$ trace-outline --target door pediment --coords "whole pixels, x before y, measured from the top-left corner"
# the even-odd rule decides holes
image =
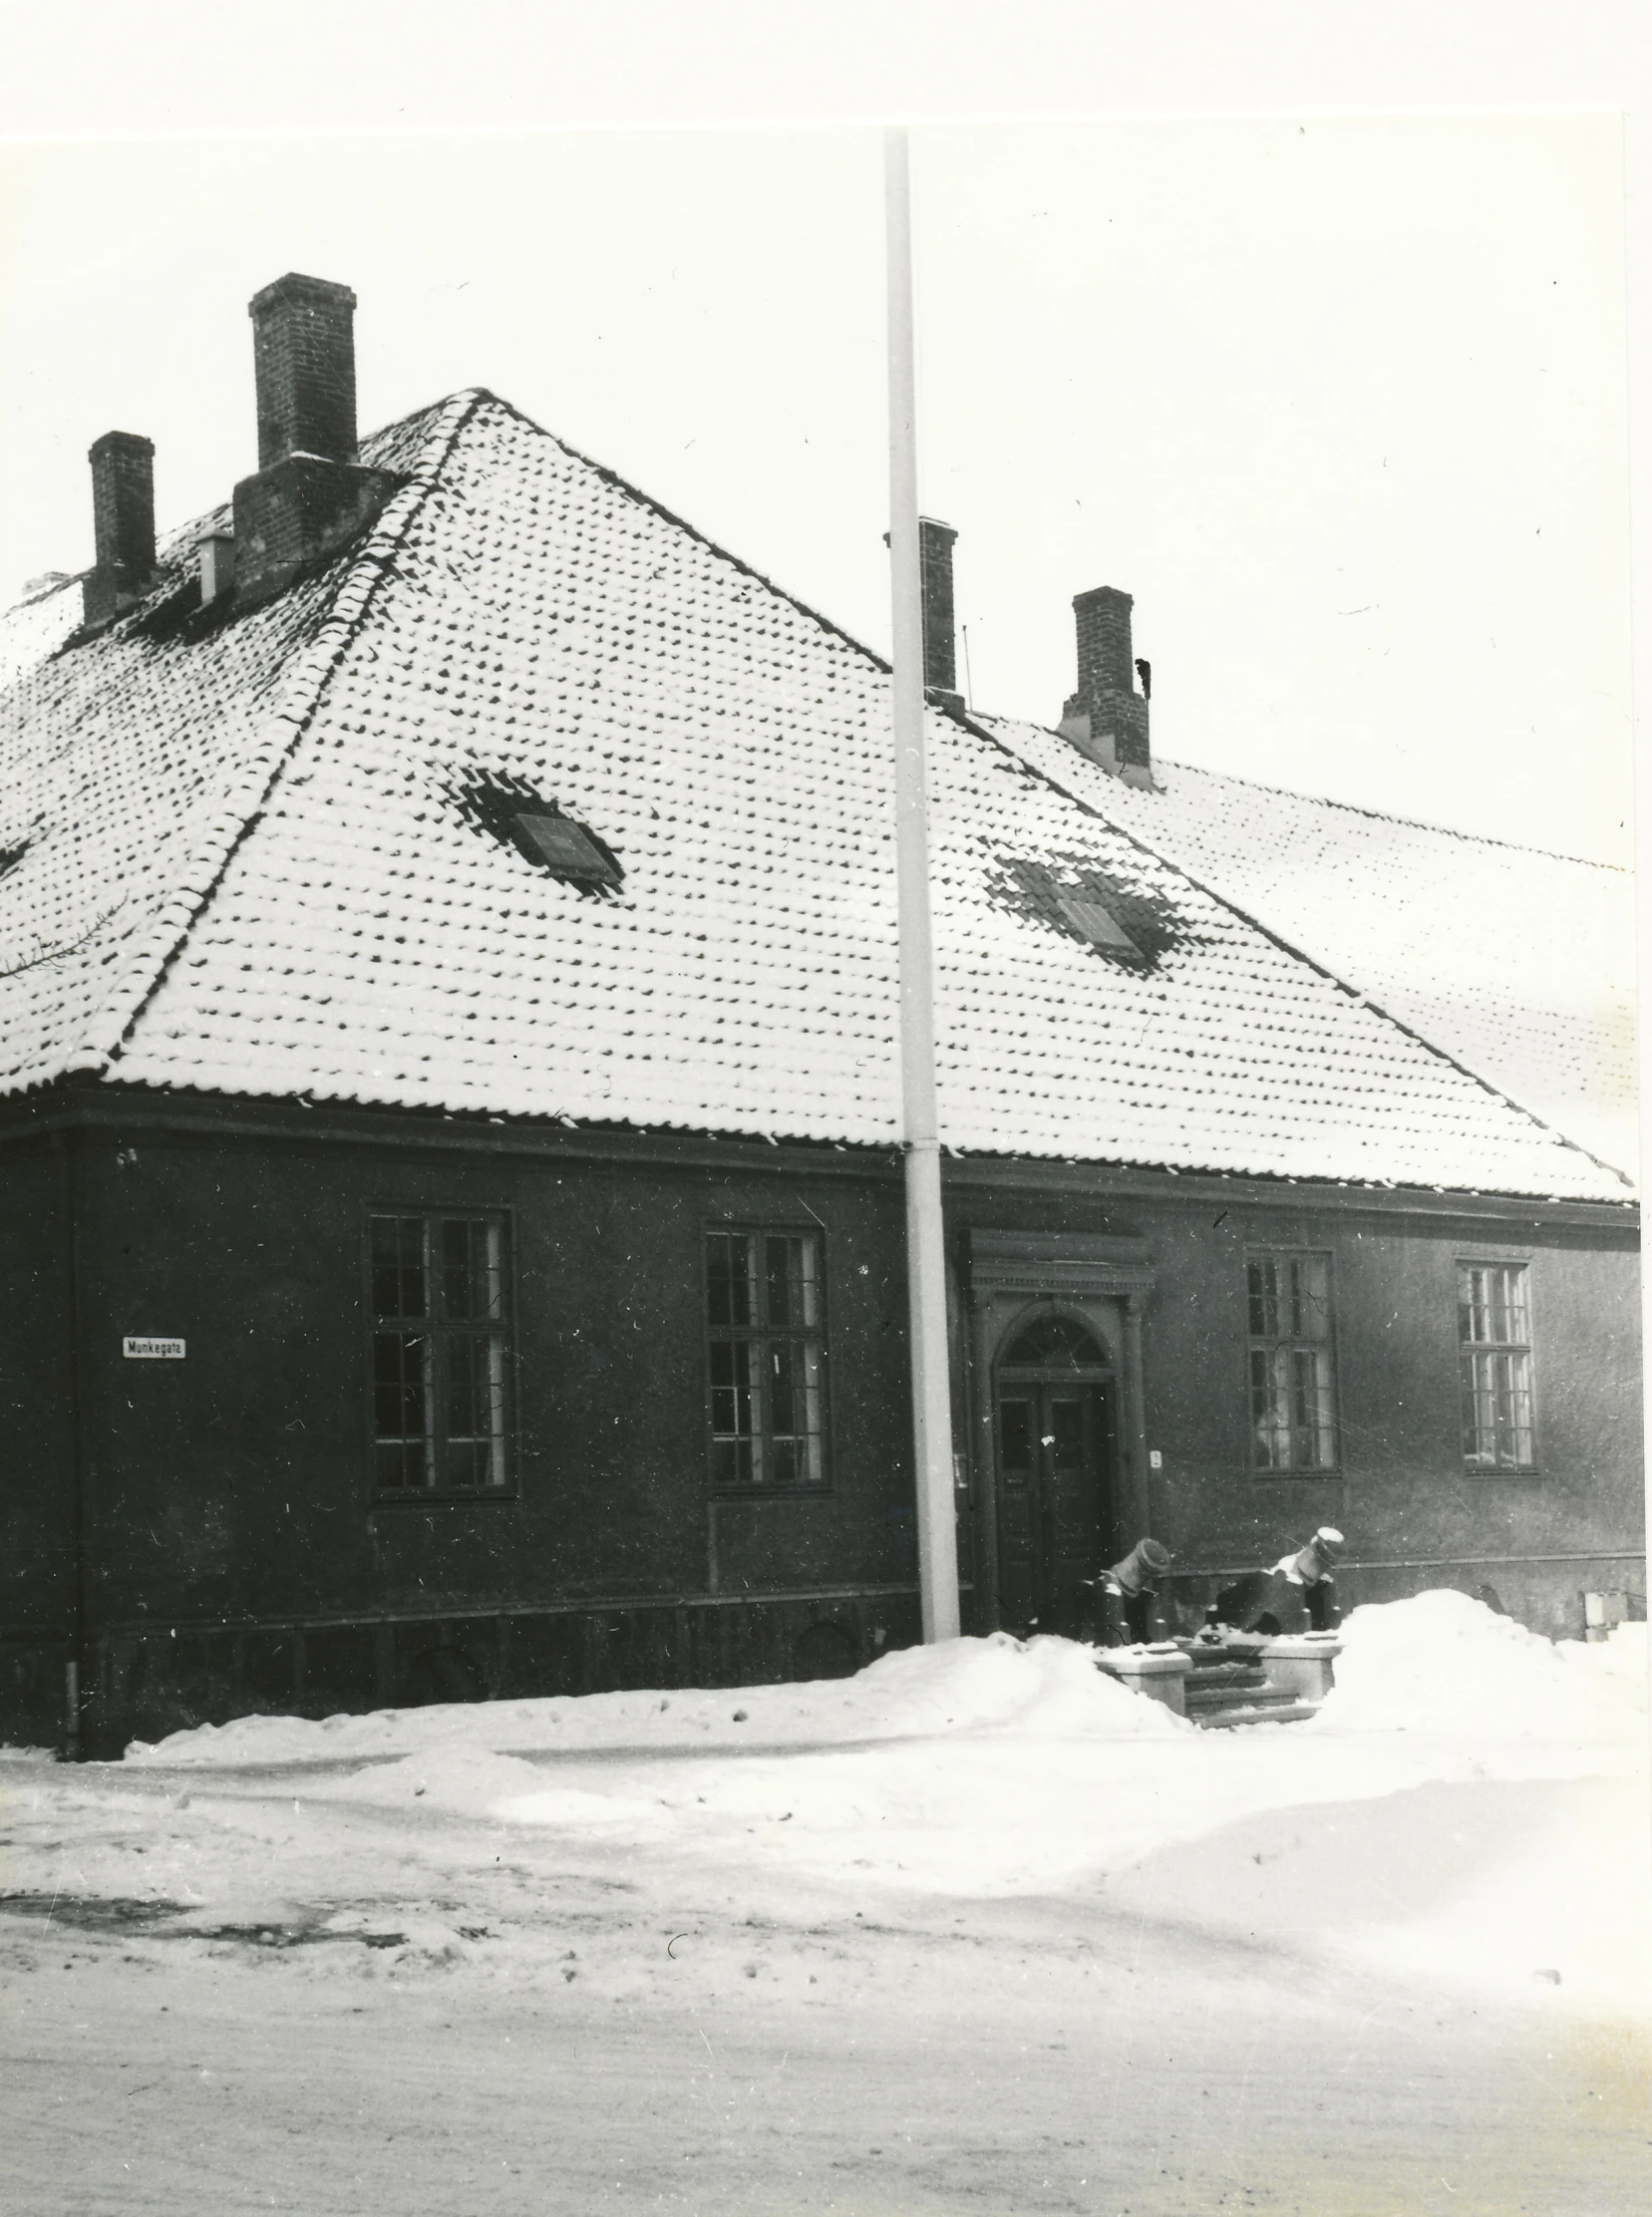
[[[1104,1235],[971,1230],[968,1234],[969,1284],[974,1299],[1049,1297],[1079,1301],[1144,1295],[1151,1289],[1156,1275],[1150,1248],[1144,1239]]]

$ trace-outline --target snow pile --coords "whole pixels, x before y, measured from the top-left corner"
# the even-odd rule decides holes
[[[1635,1663],[1643,1626],[1600,1646],[1554,1645],[1452,1591],[1353,1612],[1334,1693],[1308,1723],[1205,1733],[1098,1670],[1092,1650],[1062,1639],[973,1638],[889,1654],[850,1679],[728,1689],[659,1690],[445,1706],[325,1719],[253,1718],[133,1748],[109,1789],[202,1828],[174,1850],[165,1828],[145,1869],[152,1886],[178,1899],[228,1901],[245,1924],[270,1883],[271,1826],[303,1858],[297,1898],[379,1900],[389,1842],[398,1887],[413,1905],[483,1892],[474,1923],[521,1915],[518,1889],[622,1877],[632,1910],[676,1918],[701,1896],[785,1920],[920,1896],[956,1904],[1118,1884],[1144,1913],[1171,1914],[1203,1863],[1147,1864],[1206,1839],[1225,1886],[1288,1853],[1300,1877],[1311,1845],[1327,1873],[1342,1867],[1324,1843],[1348,1825],[1373,1842],[1371,1869],[1380,1873],[1391,1832],[1346,1810],[1430,1786],[1640,1777],[1646,1743]],[[126,1858],[111,1845],[99,1884],[130,1889]],[[1234,1853],[1217,1838],[1251,1824]]]
[[[1649,1705],[1649,1671],[1652,1667],[1652,1653],[1649,1649],[1647,1621],[1619,1624],[1602,1643],[1564,1643],[1559,1651],[1568,1660],[1603,1685],[1616,1686],[1639,1713],[1645,1716]]]
[[[532,1790],[542,1784],[542,1773],[529,1763],[455,1740],[392,1761],[371,1761],[328,1783],[330,1798],[366,1801],[380,1806],[403,1807],[422,1801],[428,1809],[471,1816],[505,1798]]]
[[[850,1679],[718,1690],[646,1691],[384,1711],[315,1721],[286,1717],[250,1717],[173,1734],[160,1743],[132,1742],[128,1762],[196,1768],[335,1763],[426,1755],[446,1746],[500,1755],[765,1751],[984,1732],[1006,1732],[1025,1739],[1160,1740],[1190,1730],[1159,1704],[1143,1700],[1097,1669],[1090,1649],[1069,1641],[1042,1637],[1025,1644],[1000,1634],[889,1653]]]
[[[850,1679],[712,1690],[640,1691],[386,1711],[318,1720],[256,1716],[175,1734],[158,1744],[132,1743],[129,1762],[194,1768],[372,1764],[389,1790],[383,1766],[419,1757],[425,1799],[476,1806],[490,1759],[500,1763],[498,1791],[523,1786],[508,1758],[788,1753],[909,1741],[1008,1737],[1022,1742],[1186,1741],[1194,1728],[1096,1669],[1091,1650],[1068,1640],[997,1635],[891,1652]],[[1318,1734],[1404,1732],[1473,1743],[1544,1741],[1589,1742],[1645,1737],[1646,1626],[1625,1625],[1607,1642],[1554,1644],[1457,1591],[1435,1590],[1404,1601],[1359,1607],[1346,1620],[1333,1693],[1303,1729]]]
[[[1608,1644],[1554,1643],[1455,1590],[1431,1590],[1404,1601],[1356,1607],[1344,1625],[1333,1690],[1304,1729],[1318,1733],[1413,1732],[1476,1742],[1616,1740],[1645,1733],[1645,1627],[1626,1626]]]
[[[635,1842],[659,1834],[665,1821],[661,1804],[640,1795],[559,1784],[546,1787],[544,1769],[526,1760],[472,1746],[457,1738],[389,1763],[371,1762],[325,1783],[325,1798],[417,1813],[422,1810],[476,1821],[506,1813],[515,1820],[552,1825],[586,1834],[617,1830]]]
[[[990,1637],[897,1651],[878,1660],[852,1682],[893,1733],[926,1737],[957,1730],[1009,1730],[1026,1739],[1162,1739],[1188,1729],[1160,1703],[1145,1701],[1098,1668],[1090,1647],[1055,1637],[1037,1637],[1024,1644],[1001,1632]]]

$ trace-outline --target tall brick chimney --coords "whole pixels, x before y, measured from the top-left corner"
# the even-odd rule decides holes
[[[392,473],[357,464],[355,371],[353,337],[354,293],[346,286],[291,272],[260,291],[248,306],[253,325],[259,471],[233,488],[233,595],[238,604],[265,598],[282,589],[301,568],[338,550],[372,521],[398,480]]]
[[[1132,654],[1132,595],[1105,585],[1080,594],[1073,599],[1077,634],[1078,690],[1065,704],[1060,733],[1102,767],[1134,785],[1152,788],[1149,703],[1136,686],[1137,667]]]
[[[96,565],[83,584],[85,619],[89,625],[104,625],[138,601],[151,583],[156,569],[156,536],[152,441],[139,435],[116,431],[101,436],[89,451],[93,484]]]
[[[253,327],[259,471],[266,471],[297,453],[353,465],[357,461],[356,399],[353,324],[356,296],[348,286],[291,272],[258,292],[248,306]]]
[[[919,522],[924,678],[926,692],[948,706],[963,709],[963,701],[956,689],[955,626],[952,549],[958,535],[950,525],[924,516]]]

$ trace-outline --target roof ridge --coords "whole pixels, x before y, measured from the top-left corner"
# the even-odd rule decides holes
[[[588,455],[508,401],[485,388],[474,388],[477,399],[489,402],[553,444],[574,461],[645,507],[672,527],[684,532],[739,573],[750,578],[867,660],[881,673],[890,674],[891,663],[835,620],[810,604],[623,475],[620,472]]]
[[[467,387],[415,408],[375,428],[358,442],[358,451],[388,438],[416,422],[422,416],[438,418],[461,401],[497,400],[483,387]],[[158,567],[167,567],[168,557],[164,550],[186,550],[201,536],[201,528],[209,519],[226,513],[231,504],[227,497],[211,503],[178,522],[158,528]],[[91,566],[57,573],[33,591],[24,590],[17,599],[0,607],[0,620],[34,607],[73,584],[79,584],[92,574]]]
[[[1636,1182],[1617,1166],[1604,1160],[1491,1083],[1482,1075],[1272,927],[1203,880],[1113,815],[1064,787],[1051,773],[1030,762],[988,729],[982,733],[1027,771],[1084,812],[1102,822],[1280,949],[1429,1053],[1473,1082],[1512,1111],[1622,1183],[1633,1196]],[[964,720],[974,724],[973,712],[963,711]]]
[[[49,573],[45,577],[31,581],[33,587],[26,586],[17,599],[0,610],[0,617],[14,614],[26,609],[35,607],[72,585],[82,582],[91,573],[88,569],[72,572],[65,571]]]
[[[440,480],[442,468],[477,404],[477,394],[463,392],[438,405],[427,451],[395,491],[341,577],[317,631],[295,657],[291,680],[279,705],[264,719],[241,780],[241,798],[223,803],[206,828],[206,836],[181,863],[182,873],[193,880],[164,904],[115,991],[92,1017],[83,1046],[65,1059],[64,1074],[103,1075],[118,1058],[220,885],[231,860],[255,824],[317,709],[328,682],[348,652],[401,543]]]
[[[1623,875],[1632,874],[1627,866],[1590,856],[1541,847],[1423,818],[1416,818],[1327,795],[1316,794],[1167,757],[1163,759],[1169,767],[1246,786],[1250,789],[1410,828],[1422,829],[1467,842],[1562,860]]]
[[[1438,833],[1454,839],[1566,861],[1624,876],[1633,874],[1630,866],[1593,857],[1546,848],[1426,819],[1412,817],[1323,794],[1315,793],[1168,756],[1155,757],[1166,767],[1242,786],[1251,790],[1406,827]],[[989,721],[1025,725],[1050,738],[1062,740],[1062,733],[1031,718],[992,716]]]

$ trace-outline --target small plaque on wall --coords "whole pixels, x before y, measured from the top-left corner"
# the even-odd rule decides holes
[[[183,1339],[147,1336],[126,1336],[123,1340],[123,1356],[128,1359],[155,1360],[183,1360],[185,1356],[185,1343]]]

